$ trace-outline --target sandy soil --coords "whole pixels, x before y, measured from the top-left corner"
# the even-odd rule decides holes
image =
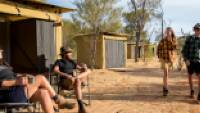
[[[91,88],[92,96],[92,106],[87,106],[87,110],[91,113],[200,113],[200,104],[197,104],[197,101],[189,98],[189,91],[186,72],[184,70],[180,72],[174,71],[170,73],[169,84],[169,88],[170,92],[168,97],[162,97],[162,72],[159,67],[159,64],[154,61],[146,63],[134,63],[130,60],[128,64],[127,68],[122,69],[102,70],[96,70],[91,74],[90,79]],[[61,113],[77,113],[77,107],[73,110],[62,110]],[[83,93],[87,95],[87,90],[85,89]],[[197,88],[197,86],[194,87]]]

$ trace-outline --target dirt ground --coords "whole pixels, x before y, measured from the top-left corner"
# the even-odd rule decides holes
[[[170,73],[169,84],[169,90],[170,92],[168,97],[162,97],[162,72],[159,67],[161,66],[155,61],[144,63],[133,63],[129,60],[127,68],[122,69],[102,70],[96,70],[90,75],[90,79],[92,98],[92,106],[87,106],[87,110],[91,113],[200,113],[200,104],[197,104],[197,101],[189,98],[189,91],[186,71],[184,70],[180,72],[176,71],[176,70]],[[77,108],[71,110],[62,110],[62,113],[77,113]],[[84,94],[87,94],[87,91],[84,91]],[[194,88],[197,88],[196,84]]]

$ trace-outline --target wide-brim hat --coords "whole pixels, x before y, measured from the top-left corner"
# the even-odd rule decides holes
[[[62,47],[60,49],[60,55],[62,55],[68,53],[72,53],[73,51],[71,48],[67,47],[68,48]]]
[[[196,23],[198,24],[195,24],[194,29],[200,29],[200,23]]]

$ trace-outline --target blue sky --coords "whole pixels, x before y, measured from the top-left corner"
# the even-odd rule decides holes
[[[164,26],[169,26],[173,27],[177,35],[181,35],[181,27],[185,32],[189,33],[188,32],[192,33],[192,27],[193,27],[195,23],[200,22],[200,0],[164,0],[163,2],[164,14],[164,18],[166,22],[166,25]],[[75,8],[73,5],[73,2],[77,0],[48,0],[49,3],[55,4],[66,7]],[[121,4],[122,7],[127,8],[127,2],[131,0],[121,0],[120,4]],[[64,14],[63,16],[64,18],[68,18],[69,16],[69,14]]]
[[[177,35],[181,35],[181,27],[184,31],[185,32],[191,32],[192,34],[192,27],[198,22],[200,22],[200,0],[165,0],[163,4],[163,6],[165,14],[164,13],[165,20],[169,21],[169,25],[173,27],[175,30],[177,34]]]

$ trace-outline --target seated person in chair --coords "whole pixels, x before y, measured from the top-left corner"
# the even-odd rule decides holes
[[[74,106],[74,104],[70,104],[67,100],[60,96],[56,94],[56,93],[47,80],[43,75],[37,75],[34,77],[34,82],[33,84],[29,84],[28,81],[26,74],[18,74],[13,72],[11,67],[3,61],[3,51],[4,50],[0,49],[0,86],[2,90],[1,89],[0,96],[0,103],[27,103],[29,99],[31,102],[39,101],[42,107],[44,113],[54,113],[54,104],[58,104],[59,107],[68,106],[68,108],[73,108]]]
[[[78,105],[79,108],[78,113],[86,113],[86,112],[82,99],[82,95],[81,86],[83,82],[87,79],[87,76],[92,72],[87,68],[86,64],[85,66],[81,66],[77,64],[73,59],[72,61],[72,49],[68,48],[67,49],[63,47],[60,50],[61,52],[60,56],[61,54],[62,59],[57,60],[55,64],[53,69],[55,73],[59,74],[61,78],[60,83],[61,87],[66,90],[70,90],[74,89],[75,90],[75,94],[77,99]],[[73,75],[74,68],[75,69],[77,69],[81,71],[82,72],[78,75],[77,76]]]

